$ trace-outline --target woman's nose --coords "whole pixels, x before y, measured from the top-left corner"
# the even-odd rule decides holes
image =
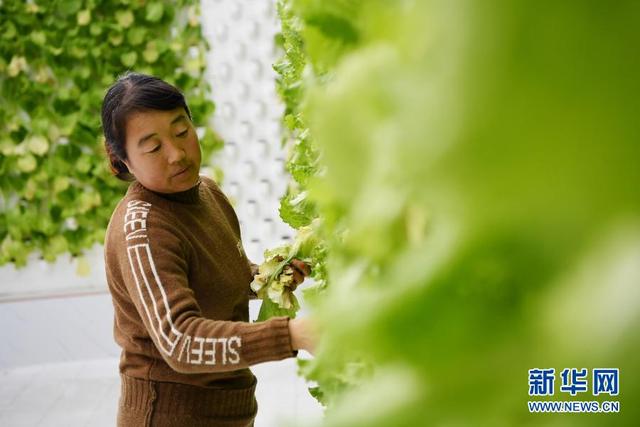
[[[182,144],[176,141],[170,141],[168,145],[169,146],[168,155],[168,160],[170,164],[176,163],[180,163],[186,156],[186,154]]]

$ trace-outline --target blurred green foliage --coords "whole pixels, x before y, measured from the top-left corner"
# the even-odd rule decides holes
[[[113,209],[127,186],[111,176],[104,151],[100,119],[101,102],[108,86],[128,69],[158,76],[177,86],[185,93],[197,127],[207,127],[214,107],[210,99],[210,90],[203,77],[207,44],[203,37],[199,20],[199,1],[183,0],[174,2],[134,0],[91,0],[23,1],[11,0],[0,2],[0,98],[3,107],[0,113],[0,265],[11,261],[20,267],[26,263],[28,255],[36,250],[48,262],[67,251],[75,255],[95,243],[102,243],[106,225]],[[213,131],[207,128],[201,141],[205,159],[221,144]]]
[[[289,19],[283,21],[283,40],[296,42],[284,51],[298,60],[283,63],[295,78],[284,86],[300,104],[286,105],[294,128],[313,136],[316,173],[306,178],[307,197],[323,221],[329,256],[326,263],[329,285],[314,303],[314,313],[324,332],[316,359],[304,368],[320,388],[314,390],[328,405],[325,426],[507,425],[637,425],[640,420],[640,366],[637,355],[640,345],[640,123],[636,118],[640,107],[640,58],[637,54],[639,3],[494,1],[418,1],[292,0]],[[620,369],[620,396],[592,396],[591,392],[573,397],[559,391],[559,375],[553,400],[620,400],[620,414],[529,414],[527,405],[529,368],[586,368],[611,367]],[[286,34],[295,23],[295,38]]]

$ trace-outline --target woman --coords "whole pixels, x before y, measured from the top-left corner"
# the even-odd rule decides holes
[[[111,216],[105,240],[106,275],[115,310],[114,338],[122,348],[120,367],[122,385],[118,414],[118,426],[252,426],[257,410],[255,395],[256,380],[248,366],[295,356],[298,349],[312,350],[314,340],[306,320],[279,317],[256,323],[248,323],[248,303],[253,266],[246,257],[242,247],[238,220],[228,200],[213,180],[199,176],[201,156],[198,140],[185,99],[178,89],[157,78],[130,72],[114,83],[105,96],[102,107],[102,122],[106,147],[114,174],[119,178],[133,181]],[[295,259],[291,266],[298,268],[296,283],[300,283],[308,273],[308,266]]]

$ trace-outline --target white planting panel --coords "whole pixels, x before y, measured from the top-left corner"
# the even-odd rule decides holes
[[[208,67],[207,77],[212,87],[213,97],[217,109],[214,118],[213,125],[226,143],[222,155],[218,154],[214,162],[224,170],[223,190],[233,202],[241,224],[243,242],[248,258],[257,263],[262,262],[264,249],[272,247],[291,239],[294,231],[280,219],[278,212],[280,197],[284,194],[289,177],[284,168],[285,153],[281,147],[281,119],[284,108],[277,95],[275,88],[276,74],[271,65],[281,56],[274,43],[275,36],[280,30],[274,0],[202,0],[201,5],[203,30],[211,46],[207,59]]]

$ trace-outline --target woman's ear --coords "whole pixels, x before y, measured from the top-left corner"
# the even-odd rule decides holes
[[[130,173],[132,172],[131,169],[130,165],[128,161],[129,160],[122,160],[122,162],[127,168]]]

